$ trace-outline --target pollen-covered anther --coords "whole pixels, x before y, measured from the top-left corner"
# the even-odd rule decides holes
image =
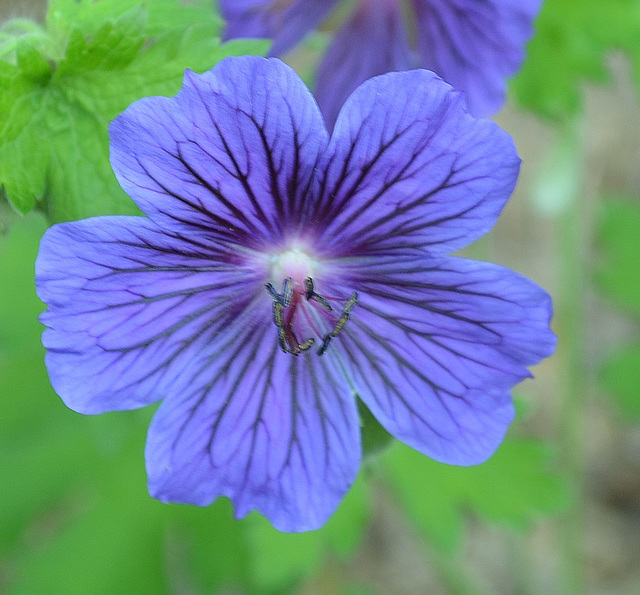
[[[267,291],[274,301],[279,303],[285,307],[289,305],[291,301],[293,294],[293,281],[291,277],[289,277],[284,280],[283,285],[283,292],[281,296],[270,282],[265,285]]]
[[[326,299],[314,291],[314,287],[312,278],[308,277],[305,280],[305,296],[308,302],[312,300],[318,302],[322,306],[328,311],[332,311],[332,307]]]
[[[281,349],[286,353],[290,353],[296,355],[309,349],[315,342],[315,338],[310,338],[301,343],[299,343],[297,338],[294,333],[291,321],[286,321],[284,313],[285,304],[288,305],[290,301],[283,298],[286,294],[283,289],[283,295],[277,294],[270,283],[266,288],[274,300],[273,307],[273,317],[274,323],[278,329],[278,338]]]
[[[296,290],[292,278],[288,277],[283,282],[282,293],[279,293],[271,283],[266,284],[265,288],[273,301],[273,321],[278,330],[278,341],[283,352],[297,355],[311,348],[316,339],[312,337],[300,342],[297,338],[303,327],[312,329],[318,337],[322,337],[322,344],[316,353],[322,356],[326,351],[332,338],[338,336],[348,322],[352,310],[357,305],[358,297],[357,291],[353,293],[346,303],[339,318],[335,319],[334,311],[328,300],[315,291],[312,277],[304,278],[304,290],[298,285]],[[318,330],[328,319],[332,325],[330,332],[322,333]],[[320,305],[321,309],[315,308],[309,308],[314,304]]]

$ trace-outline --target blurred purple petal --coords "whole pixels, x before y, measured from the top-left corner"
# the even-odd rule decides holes
[[[39,296],[49,307],[40,319],[48,328],[43,335],[43,343],[47,350],[47,365],[52,385],[70,408],[86,414],[135,408],[157,401],[173,390],[176,380],[221,331],[240,318],[253,296],[263,292],[264,271],[260,274],[257,264],[190,234],[169,233],[141,217],[101,217],[54,226],[44,235],[36,265],[36,280]]]
[[[360,299],[357,314],[353,315],[343,341],[356,391],[384,427],[397,438],[433,458],[451,464],[467,465],[482,462],[497,448],[514,414],[508,392],[511,387],[530,375],[527,368],[553,353],[555,338],[549,328],[551,301],[547,293],[521,275],[496,265],[447,257],[431,261],[390,258],[354,263],[340,275],[359,288]]]
[[[280,55],[292,48],[310,31],[323,21],[337,4],[338,0],[220,0],[221,13],[227,22],[225,34],[225,39],[229,39],[246,37],[251,38],[268,38],[273,39],[270,55]]]
[[[522,64],[526,43],[533,35],[533,22],[539,11],[542,0],[369,0],[358,0],[345,25],[338,32],[319,69],[316,87],[319,102],[330,128],[343,102],[358,84],[372,76],[395,70],[404,70],[418,66],[432,70],[457,89],[465,92],[470,110],[476,117],[492,115],[504,105],[507,78],[515,74]],[[322,22],[336,4],[338,0],[222,0],[222,7],[227,23],[226,37],[266,37],[274,39],[271,55],[279,55],[294,46],[310,30]],[[412,57],[408,50],[408,36],[416,55]]]
[[[320,201],[315,209],[323,231],[318,244],[339,253],[348,249],[350,254],[386,254],[390,251],[427,250],[431,253],[449,252],[464,247],[488,231],[494,224],[516,183],[520,162],[511,138],[492,121],[475,119],[466,112],[463,99],[438,77],[426,70],[389,74],[369,80],[358,88],[349,98],[337,120],[322,169],[327,172]]]
[[[315,88],[316,96],[330,130],[333,126],[341,107],[349,95],[362,83],[371,77],[391,71],[407,70],[415,65],[412,61],[399,4],[392,2],[380,2],[380,0],[363,0],[346,23],[335,36],[318,69]]]
[[[465,92],[471,113],[477,116],[489,116],[498,111],[505,102],[506,78],[516,73],[524,58],[524,46],[533,33],[533,21],[539,10],[542,0],[489,0],[481,2],[466,0],[411,0],[416,12],[418,39],[418,49],[422,58],[422,66],[437,73],[454,87]]]
[[[207,505],[222,494],[233,501],[238,519],[256,508],[281,531],[304,531],[318,528],[325,523],[355,479],[360,460],[359,426],[355,400],[343,374],[332,358],[318,358],[310,352],[297,357],[282,353],[275,342],[272,329],[261,329],[255,334],[242,329],[237,336],[228,335],[201,365],[185,392],[171,394],[156,413],[149,432],[146,454],[150,493],[162,501]]]
[[[225,60],[213,70],[202,75],[186,72],[183,89],[175,98],[154,97],[135,102],[110,126],[112,165],[120,184],[142,210],[161,225],[171,227],[187,224],[228,242],[257,247],[256,242],[278,243],[296,217],[309,188],[318,156],[326,150],[328,138],[319,110],[310,92],[294,72],[280,61],[248,56],[240,61]]]

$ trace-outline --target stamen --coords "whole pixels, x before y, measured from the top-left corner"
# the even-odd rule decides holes
[[[271,283],[267,283],[265,287],[267,291],[273,300],[280,303],[285,307],[289,306],[293,295],[293,280],[289,277],[284,280],[283,285],[283,291],[282,295],[278,293],[274,287]]]
[[[300,343],[297,338],[294,329],[294,320],[300,320],[295,315],[301,313],[315,334],[322,337],[322,344],[316,353],[320,356],[325,353],[332,339],[340,334],[349,320],[350,314],[358,303],[358,295],[355,291],[346,302],[339,318],[330,332],[323,335],[316,326],[310,311],[305,308],[304,301],[301,301],[303,294],[308,302],[314,301],[322,307],[321,311],[316,310],[316,314],[335,320],[334,316],[329,314],[333,310],[327,299],[315,292],[312,277],[307,277],[304,281],[305,291],[295,291],[293,280],[290,276],[283,281],[282,294],[278,293],[271,283],[267,283],[265,287],[273,302],[273,321],[278,330],[278,341],[283,352],[297,355],[310,349],[315,344],[315,338],[311,337]],[[301,312],[298,308],[302,308]]]
[[[315,342],[315,338],[310,338],[300,344],[297,339],[293,330],[292,320],[293,316],[289,317],[289,321],[285,321],[284,308],[291,304],[293,293],[293,287],[292,280],[289,278],[283,282],[283,295],[278,294],[270,283],[265,286],[273,301],[273,320],[278,329],[278,338],[281,349],[286,353],[290,353],[296,355],[309,349]]]
[[[305,296],[308,301],[314,300],[320,304],[324,308],[331,313],[332,308],[327,300],[323,297],[315,292],[312,278],[308,277],[305,280]]]
[[[274,301],[273,306],[273,317],[274,323],[278,329],[278,338],[281,349],[286,353],[288,353],[286,342],[286,334],[284,325],[283,304],[279,301]]]
[[[274,322],[278,328],[284,328],[284,324],[283,307],[282,303],[279,301],[274,301],[273,306],[273,316]]]
[[[323,342],[320,348],[318,349],[317,354],[318,356],[322,356],[326,351],[332,338],[330,334],[328,334],[323,337]]]
[[[328,334],[332,337],[336,337],[343,329],[347,323],[350,316],[350,312],[354,309],[357,304],[358,300],[358,296],[357,292],[354,292],[347,302],[338,321],[334,327],[334,329]]]
[[[275,302],[280,302],[280,296],[277,292],[274,287],[271,283],[266,283],[265,287],[270,296],[274,301]]]
[[[283,283],[283,292],[282,296],[283,300],[283,304],[285,307],[290,305],[293,294],[293,281],[291,277],[287,277]]]
[[[311,277],[307,277],[304,281],[305,287],[305,296],[307,300],[310,300],[314,292],[314,286],[313,281]]]
[[[298,345],[299,350],[301,351],[305,351],[311,348],[311,346],[315,343],[315,339],[313,338],[309,338],[303,343]]]

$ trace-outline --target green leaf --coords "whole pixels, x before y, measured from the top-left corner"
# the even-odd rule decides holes
[[[49,163],[46,141],[42,134],[43,108],[43,89],[35,82],[31,80],[17,67],[5,62],[0,62],[0,183],[6,196],[17,211],[24,214],[33,208],[37,199],[44,195],[46,175]]]
[[[48,181],[49,185],[46,197],[46,211],[51,221],[62,221],[107,214],[139,214],[134,204],[119,186],[109,163],[109,145],[106,125],[102,119],[78,106],[63,100],[54,101],[49,104],[46,122],[51,157]]]
[[[44,56],[30,40],[23,38],[18,40],[16,48],[17,64],[19,68],[26,77],[35,83],[43,85],[49,81],[52,75],[52,70],[51,65]]]
[[[360,541],[369,513],[367,501],[366,483],[361,476],[352,487],[337,510],[325,526],[316,531],[296,534],[281,533],[274,529],[266,519],[255,514],[247,519],[246,537],[250,550],[252,583],[268,590],[279,590],[291,585],[312,573],[325,561],[328,551],[343,557],[352,553]]]
[[[550,471],[551,459],[548,449],[542,444],[532,441],[511,439],[504,442],[497,452],[484,464],[472,467],[449,466],[434,461],[400,443],[384,455],[382,459],[391,487],[411,520],[435,546],[444,551],[453,552],[459,545],[463,530],[465,513],[469,510],[487,520],[522,530],[541,515],[557,511],[565,504],[566,494],[561,480]]]
[[[609,51],[619,49],[626,51],[636,63],[640,65],[640,4],[634,0],[546,0],[535,25],[536,33],[528,46],[528,56],[520,72],[512,82],[512,88],[519,104],[544,116],[559,120],[578,110],[581,104],[581,86],[588,80],[604,81],[607,77],[606,58]]]
[[[104,71],[115,71],[123,69],[133,61],[145,41],[144,29],[146,14],[143,8],[139,7],[126,13],[116,20],[105,22],[88,41],[79,29],[73,28],[70,33],[64,57],[59,63],[55,74],[58,80],[65,76],[79,75],[88,72],[97,70]]]
[[[631,422],[640,422],[640,343],[621,350],[607,361],[599,372],[599,381],[603,389],[608,392],[625,418]]]
[[[598,287],[618,304],[628,309],[636,315],[640,315],[640,205],[637,200],[610,199],[602,200],[597,236],[602,258],[595,274],[595,280]]]
[[[108,122],[120,113],[132,102],[142,97],[158,95],[173,96],[180,90],[184,72],[186,67],[197,72],[203,72],[226,57],[248,54],[265,54],[269,45],[261,41],[241,40],[218,45],[216,40],[209,36],[201,37],[202,30],[194,30],[184,36],[172,34],[163,37],[155,44],[137,57],[134,63],[120,72],[117,78],[111,72],[95,71],[88,73],[79,79],[71,79],[65,84],[66,91],[73,101],[86,106]]]
[[[267,52],[268,44],[263,41],[242,41],[221,45],[217,37],[222,23],[208,0],[187,3],[165,0],[140,2],[133,0],[51,0],[47,17],[47,30],[15,41],[0,63],[0,185],[7,200],[20,213],[25,214],[38,205],[54,222],[104,214],[130,214],[138,211],[116,182],[108,161],[108,123],[134,101],[148,95],[173,95],[179,91],[186,67],[201,72],[212,68],[217,62],[230,55]]]
[[[190,27],[197,23],[206,23],[210,30],[210,36],[217,36],[220,32],[222,21],[216,11],[216,4],[206,0],[198,0],[187,2],[170,0],[50,0],[47,19],[50,26],[55,26],[59,23],[73,23],[80,28],[83,34],[88,36],[92,35],[107,21],[119,18],[126,13],[134,9],[143,8],[148,14],[145,34],[152,36],[158,36],[172,29]]]

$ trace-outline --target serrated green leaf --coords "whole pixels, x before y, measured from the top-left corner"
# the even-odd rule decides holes
[[[45,91],[40,86],[32,86],[15,68],[11,76],[11,65],[3,64],[2,70],[8,85],[0,92],[0,184],[4,189],[4,193],[10,203],[18,212],[25,214],[31,210],[44,193],[49,161],[48,148],[43,134],[44,102]]]
[[[18,44],[18,66],[0,61],[0,187],[13,208],[24,215],[42,201],[42,208],[54,222],[102,214],[126,214],[138,212],[117,184],[108,164],[108,122],[135,100],[151,95],[174,95],[179,91],[186,67],[201,73],[211,68],[224,57],[248,53],[265,53],[269,45],[262,41],[242,41],[221,45],[215,36],[220,30],[221,22],[209,0],[186,3],[164,0],[140,2],[133,0],[51,0],[47,18],[47,39],[32,43],[26,39]],[[53,76],[47,78],[45,64]]]
[[[620,411],[628,421],[635,422],[640,421],[640,345],[636,344],[622,349],[607,361],[599,372],[599,381],[604,390],[609,394],[616,404]]]
[[[219,34],[222,22],[216,11],[216,4],[208,0],[198,0],[187,2],[172,0],[50,0],[47,18],[50,25],[61,23],[73,23],[80,28],[84,35],[93,35],[105,21],[117,19],[129,11],[141,7],[149,13],[145,33],[151,36],[158,36],[172,29],[189,27],[196,23],[209,23],[211,27],[210,35],[213,37]]]
[[[44,85],[49,81],[52,75],[52,70],[51,65],[44,56],[28,39],[23,38],[18,40],[16,47],[17,65],[24,75],[38,85]]]
[[[109,163],[109,146],[106,122],[81,108],[61,100],[51,102],[47,113],[46,124],[51,151],[51,160],[46,199],[46,211],[51,221],[62,221],[114,213],[121,214],[140,214],[134,204],[122,190],[118,184]]]
[[[528,56],[520,72],[511,84],[518,102],[525,107],[533,110],[544,116],[559,120],[576,111],[581,104],[581,86],[588,80],[602,81],[607,77],[606,58],[608,52],[614,49],[621,49],[627,52],[636,63],[640,64],[640,4],[634,0],[546,0],[535,25],[536,33],[528,46]]]
[[[111,71],[123,69],[133,61],[145,41],[144,31],[146,18],[146,13],[140,6],[129,11],[114,21],[106,21],[87,42],[78,28],[72,29],[67,46],[64,57],[60,62],[56,71],[56,79],[71,75],[79,75],[86,72],[97,70]]]
[[[521,530],[541,515],[559,510],[565,504],[566,496],[563,482],[550,471],[550,457],[547,447],[537,442],[513,439],[505,441],[494,456],[482,465],[471,467],[456,467],[438,463],[399,443],[382,457],[391,487],[411,520],[438,549],[451,552],[459,546],[463,526],[463,514],[469,510],[486,519]]]
[[[235,41],[219,45],[216,39],[205,36],[201,39],[202,29],[195,28],[186,34],[171,34],[164,36],[155,44],[137,57],[134,63],[120,72],[117,78],[110,72],[95,71],[86,74],[80,79],[69,80],[66,85],[67,92],[77,101],[85,105],[105,120],[109,121],[119,114],[132,102],[142,97],[159,95],[174,96],[180,89],[186,67],[196,72],[204,72],[226,57],[247,54],[265,54],[269,45],[262,41],[247,40]]]
[[[595,280],[598,288],[619,304],[640,316],[640,204],[635,200],[609,199],[603,201],[597,233],[598,242],[601,250],[602,260],[595,274]]]

